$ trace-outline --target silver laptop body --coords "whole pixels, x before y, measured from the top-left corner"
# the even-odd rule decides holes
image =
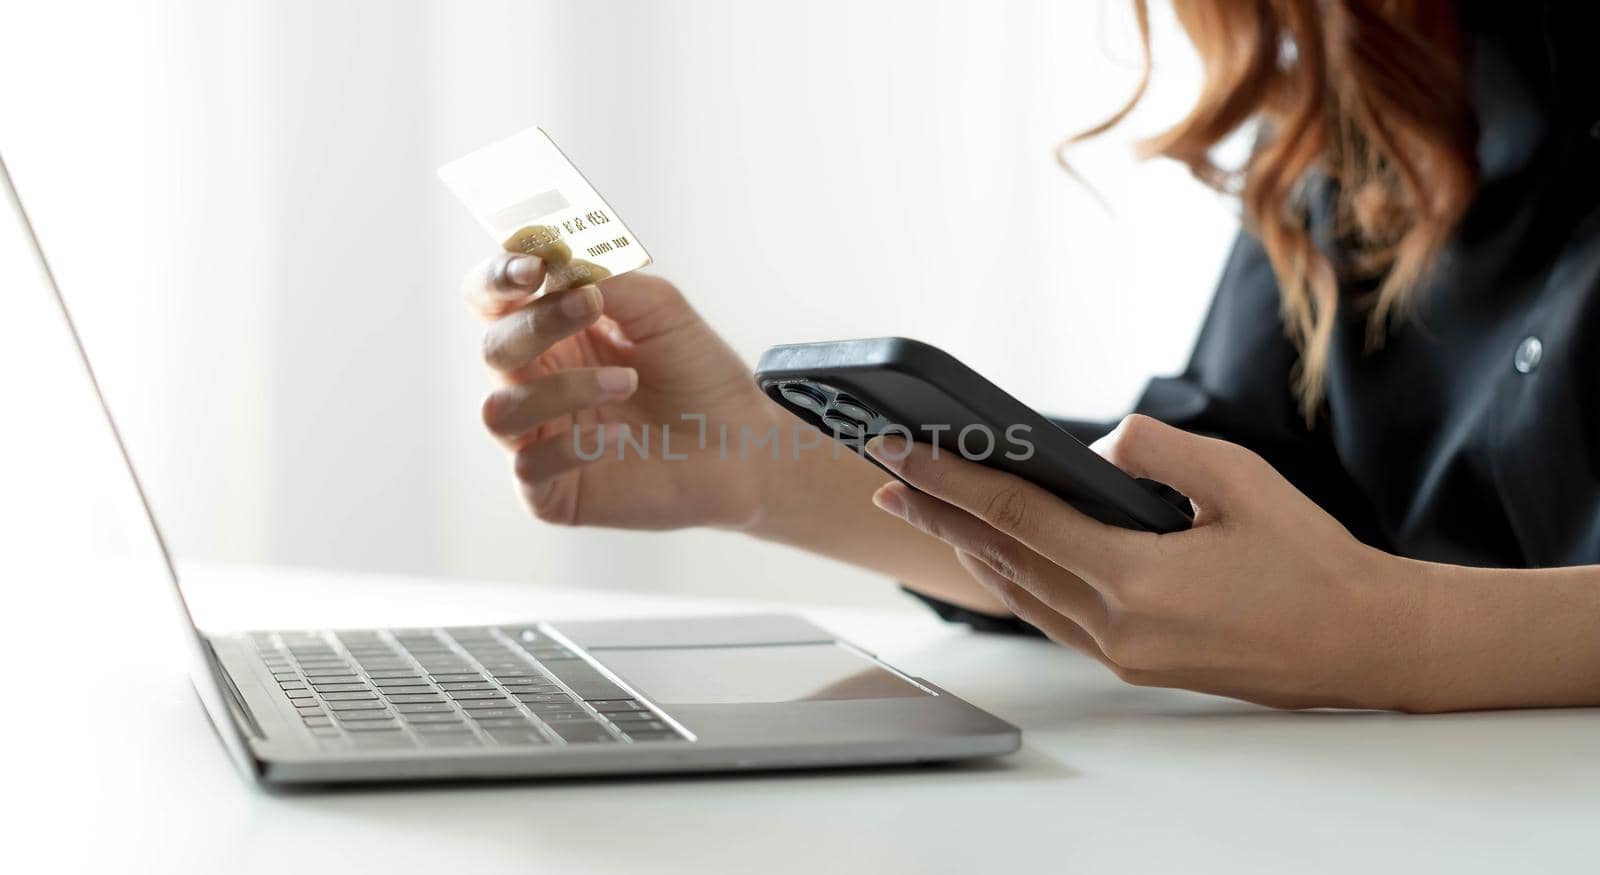
[[[908,677],[808,622],[784,615],[506,624],[466,628],[297,630],[208,637],[196,626],[183,597],[175,566],[73,320],[4,162],[0,159],[11,233],[25,236],[41,282],[55,296],[136,488],[162,556],[189,651],[194,688],[233,759],[248,775],[267,784],[497,778],[823,767],[936,761],[1006,754],[1020,746],[1018,729],[921,679]]]

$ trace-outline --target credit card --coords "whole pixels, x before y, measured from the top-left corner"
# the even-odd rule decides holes
[[[545,291],[558,291],[634,271],[651,263],[651,257],[614,211],[541,128],[530,128],[438,168],[438,175],[498,245],[512,252],[532,254],[544,260],[547,272]]]

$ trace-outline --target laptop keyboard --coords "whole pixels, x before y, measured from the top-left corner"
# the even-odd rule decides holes
[[[660,714],[632,696],[560,642],[531,627],[476,627],[468,628],[255,633],[251,637],[259,655],[313,736],[327,747],[379,748],[586,745],[687,740]]]

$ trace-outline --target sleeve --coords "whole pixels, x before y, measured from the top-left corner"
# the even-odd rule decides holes
[[[1291,374],[1299,353],[1283,331],[1275,276],[1260,242],[1243,232],[1235,241],[1187,368],[1179,375],[1151,380],[1134,410],[1183,429],[1242,444],[1259,454],[1295,486],[1339,520],[1359,539],[1375,546],[1386,547],[1370,505],[1343,468],[1326,428],[1306,425],[1292,391]],[[999,618],[955,607],[907,589],[946,620],[965,623],[978,630],[1039,634],[1037,630],[1015,618]],[[1058,419],[1055,423],[1087,444],[1110,432],[1113,423]]]

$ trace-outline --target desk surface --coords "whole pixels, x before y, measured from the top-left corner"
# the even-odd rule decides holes
[[[916,612],[801,611],[913,674],[924,676],[1024,728],[1024,748],[1009,758],[967,765],[815,773],[269,794],[249,785],[230,766],[186,683],[162,621],[163,597],[145,582],[106,586],[116,573],[76,569],[21,587],[24,617],[75,617],[67,625],[10,624],[7,666],[45,668],[23,648],[47,646],[51,677],[80,671],[88,689],[63,693],[34,720],[9,696],[3,706],[7,740],[28,746],[6,766],[7,858],[36,863],[15,871],[564,873],[698,872],[1317,871],[1405,868],[1432,871],[1593,871],[1600,857],[1600,711],[1578,710],[1415,717],[1376,713],[1278,713],[1196,694],[1125,687],[1092,662],[1045,643],[968,634]],[[269,571],[217,573],[194,601],[211,627],[498,622],[544,618],[770,610],[770,606],[491,584]],[[101,580],[86,601],[84,575]]]

